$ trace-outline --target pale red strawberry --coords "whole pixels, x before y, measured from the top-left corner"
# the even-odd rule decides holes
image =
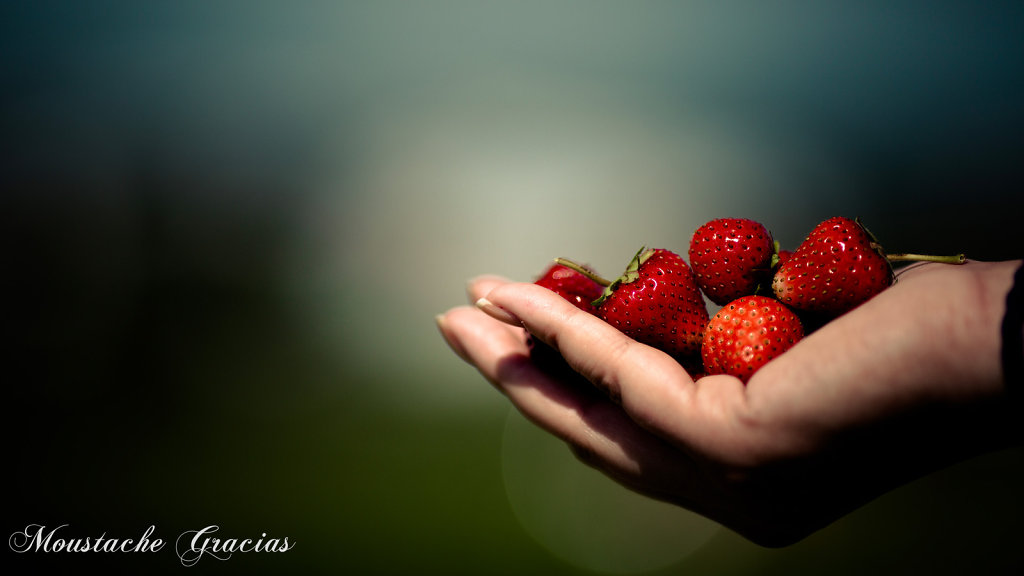
[[[552,290],[582,310],[594,314],[597,308],[591,303],[602,295],[604,287],[587,275],[581,272],[560,264],[555,263],[550,266],[534,283]],[[587,269],[592,274],[591,270]]]
[[[763,224],[747,218],[720,218],[709,221],[697,228],[691,238],[688,254],[690,265],[695,276],[696,282],[708,299],[717,304],[722,305],[741,296],[754,294],[760,286],[767,286],[771,280],[771,269],[775,247],[771,234]]]
[[[534,283],[553,291],[583,311],[596,315],[597,310],[592,302],[602,296],[605,287],[592,279],[596,274],[590,267],[582,266],[577,270],[554,262]],[[540,342],[531,334],[527,334],[526,342],[534,361],[545,369],[565,374],[572,372],[560,354],[550,347]]]
[[[767,296],[754,295],[741,297],[723,306],[710,320],[705,331],[702,343],[701,355],[707,375],[724,374],[735,376],[746,383],[757,370],[790,348],[803,338],[803,328],[797,315],[785,305]]]
[[[657,348],[679,359],[699,355],[702,335],[709,317],[706,305],[689,266],[678,254],[664,249],[641,249],[634,257],[623,275],[612,282],[597,280],[609,285],[596,303],[598,316],[635,340]]]

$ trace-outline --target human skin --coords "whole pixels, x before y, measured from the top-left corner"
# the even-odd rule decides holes
[[[962,265],[922,264],[902,269],[894,285],[856,309],[824,325],[755,373],[746,386],[731,375],[706,376],[695,381],[671,356],[626,337],[615,328],[539,286],[486,275],[474,279],[466,286],[471,305],[454,308],[436,318],[443,336],[459,357],[474,366],[530,420],[565,441],[579,459],[633,490],[700,513],[764,546],[784,546],[799,540],[895,487],[961,460],[1014,445],[1020,442],[1019,408],[1009,400],[1000,362],[1001,326],[1007,292],[1020,261],[970,262]],[[565,363],[541,362],[531,351],[531,340],[542,342],[560,353]]]

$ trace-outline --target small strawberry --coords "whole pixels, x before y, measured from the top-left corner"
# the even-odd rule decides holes
[[[760,285],[767,285],[770,280],[775,245],[771,234],[761,223],[746,218],[718,218],[710,221],[697,228],[691,239],[688,254],[690,263],[698,285],[707,297],[716,304],[722,305],[744,295],[754,294]]]
[[[589,276],[558,263],[551,265],[534,283],[555,292],[584,311],[594,314],[596,310],[592,302],[600,297],[605,287],[598,283]],[[593,272],[587,268],[592,276]]]
[[[789,259],[779,265],[773,278],[772,289],[777,298],[788,305],[799,310],[835,316],[845,313],[878,294],[893,283],[894,277],[891,262],[911,260],[961,263],[965,262],[963,254],[950,257],[915,255],[886,255],[876,240],[859,221],[843,217],[833,217],[816,226]]]
[[[679,359],[692,358],[699,354],[703,331],[709,317],[706,305],[689,266],[678,254],[664,249],[641,249],[634,257],[621,277],[612,282],[599,278],[594,280],[607,286],[602,296],[594,302],[598,316],[635,340],[657,348]],[[560,258],[557,262],[573,267],[577,265]]]
[[[710,319],[704,334],[701,351],[702,360],[707,374],[726,374],[734,376],[746,383],[753,374],[765,364],[790,348],[804,336],[803,328],[797,315],[785,305],[767,296],[752,295],[741,297],[725,305]]]

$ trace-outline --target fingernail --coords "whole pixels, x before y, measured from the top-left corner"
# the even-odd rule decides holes
[[[522,322],[515,316],[497,306],[486,298],[481,298],[476,301],[475,306],[493,318],[510,325],[518,327],[522,327]]]
[[[469,358],[460,342],[451,335],[448,330],[447,320],[444,314],[439,314],[434,317],[439,330],[452,351],[463,360],[468,362]]]

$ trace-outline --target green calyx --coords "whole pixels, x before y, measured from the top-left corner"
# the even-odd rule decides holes
[[[773,243],[773,252],[770,259],[769,270],[775,270],[778,266],[780,262],[780,258],[779,254],[781,247],[780,241],[775,240]]]
[[[621,276],[607,285],[602,295],[592,303],[595,306],[599,306],[609,298],[617,290],[620,285],[630,283],[636,281],[639,277],[639,267],[656,252],[653,249],[649,250],[642,246],[641,249],[634,255],[622,276]]]
[[[752,272],[758,275],[758,280],[753,291],[753,295],[760,295],[773,296],[774,294],[772,287],[773,277],[780,264],[781,259],[779,253],[781,249],[780,241],[774,240],[772,244],[772,253],[767,267],[754,268]]]
[[[630,262],[622,276],[611,282],[588,269],[570,260],[562,258],[556,258],[554,262],[580,273],[599,284],[605,287],[603,294],[591,303],[595,306],[599,306],[611,296],[620,285],[630,283],[638,279],[640,266],[657,251],[642,246]]]

